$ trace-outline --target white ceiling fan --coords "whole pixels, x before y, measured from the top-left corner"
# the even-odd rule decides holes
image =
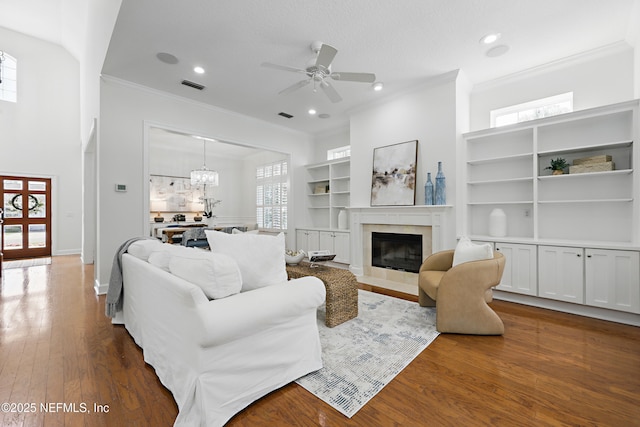
[[[265,62],[261,64],[264,67],[305,74],[306,78],[279,92],[279,94],[287,94],[299,89],[313,82],[315,93],[318,85],[333,103],[341,102],[342,98],[327,78],[329,77],[334,80],[339,81],[345,81],[371,83],[375,82],[376,76],[372,73],[336,72],[331,71],[331,64],[338,51],[332,46],[316,41],[311,44],[311,49],[317,56],[311,59],[304,69],[281,65]]]

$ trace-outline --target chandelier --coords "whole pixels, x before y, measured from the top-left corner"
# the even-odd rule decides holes
[[[203,138],[203,165],[201,169],[192,170],[190,174],[191,186],[200,186],[204,185],[217,186],[219,185],[219,176],[217,172],[213,170],[209,170],[206,166],[206,144],[207,140]]]

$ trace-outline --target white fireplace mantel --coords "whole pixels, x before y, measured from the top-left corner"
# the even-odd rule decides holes
[[[451,228],[455,222],[453,216],[453,205],[420,205],[419,206],[385,207],[349,207],[349,215],[351,235],[351,259],[350,270],[357,276],[364,275],[363,264],[364,257],[363,242],[363,225],[368,224],[428,226],[432,227],[432,249],[434,253],[447,248],[452,244],[450,240],[455,244],[455,230]]]

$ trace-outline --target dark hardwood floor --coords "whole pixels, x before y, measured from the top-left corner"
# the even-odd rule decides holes
[[[484,426],[640,426],[640,328],[628,326],[504,302],[497,301],[491,304],[505,322],[505,336],[499,337],[441,335],[402,372],[350,420],[294,383],[275,391],[249,406],[229,421],[228,426]],[[113,326],[104,315],[104,296],[97,297],[93,290],[93,266],[83,266],[77,256],[54,257],[51,265],[3,271],[0,292],[0,404],[6,402],[0,413],[0,426],[172,426],[178,410],[170,392],[161,385],[152,368],[144,363],[142,353],[122,326]]]

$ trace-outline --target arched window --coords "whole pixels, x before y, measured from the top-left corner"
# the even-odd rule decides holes
[[[2,51],[0,51],[0,100],[12,102],[17,102],[17,60],[13,57]]]

